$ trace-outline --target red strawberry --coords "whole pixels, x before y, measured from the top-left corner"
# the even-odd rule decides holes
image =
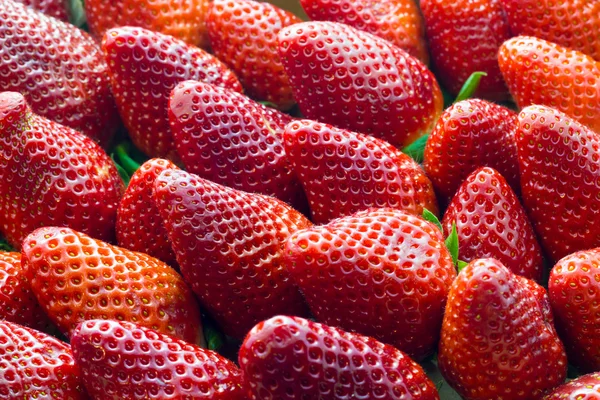
[[[424,63],[428,63],[429,56],[427,50],[424,35],[424,24],[417,3],[412,0],[390,0],[386,1],[370,0],[299,0],[303,7],[312,20],[319,21],[330,21],[344,23],[360,30],[365,31],[385,39],[419,59]]]
[[[6,321],[0,320],[0,397],[7,400],[18,399],[41,399],[82,400],[87,399],[81,383],[79,370],[74,362],[70,346],[46,334]]]
[[[289,82],[280,60],[278,52],[278,40],[277,35],[282,28],[302,21],[293,14],[268,3],[264,3],[251,0],[214,0],[209,10],[207,25],[211,46],[216,56],[227,64],[239,77],[248,95],[254,98],[268,101],[275,104],[282,109],[290,109],[295,102]]]
[[[447,202],[452,198],[463,181],[476,169],[483,166],[488,166],[497,169],[507,180],[514,190],[519,191],[519,174],[516,144],[514,138],[514,131],[517,121],[517,114],[511,110],[483,100],[471,99],[456,103],[444,111],[427,141],[424,154],[424,167],[442,201]]]
[[[538,281],[542,278],[543,263],[541,250],[532,227],[524,210],[517,197],[501,174],[493,169],[485,167],[475,171],[465,180],[447,209],[442,222],[445,232],[451,232],[453,224],[456,225],[459,241],[459,252],[461,260],[469,262],[479,258],[493,258],[505,265],[514,273]]]
[[[399,399],[430,400],[439,399],[436,389],[420,366],[399,350],[381,343],[374,339],[295,317],[279,316],[260,323],[249,333],[240,350],[239,363],[251,393],[250,400],[323,399],[379,399],[386,400]]]
[[[111,93],[106,63],[103,58],[101,49],[89,35],[70,24],[62,22],[13,1],[0,1],[0,10],[0,91],[19,91],[26,97],[34,112],[86,134],[103,145],[107,145],[120,124],[118,113]]]
[[[512,94],[519,107],[523,108],[533,104],[549,106],[566,114],[589,127],[596,132],[600,132],[600,120],[597,115],[600,111],[600,64],[590,57],[582,53],[533,37],[520,36],[503,43],[498,55],[501,71]]]
[[[191,343],[198,343],[202,341],[200,314],[191,291],[180,276],[170,267],[158,260],[141,253],[132,252],[94,239],[86,235],[67,228],[40,228],[27,237],[23,243],[23,267],[39,302],[49,316],[65,334],[70,336],[79,322],[94,319],[110,319],[133,322],[183,339]]]
[[[553,260],[557,260],[571,253],[600,246],[600,226],[595,222],[600,209],[600,169],[597,164],[600,157],[600,137],[594,132],[562,113],[550,108],[541,106],[532,106],[524,109],[519,116],[518,128],[515,135],[518,147],[522,194],[524,205],[543,246]]]
[[[157,177],[164,171],[170,169],[179,169],[176,165],[165,159],[151,159],[143,164],[132,176],[126,191],[119,205],[117,216],[116,233],[119,246],[138,252],[147,254],[162,261],[171,266],[176,266],[175,254],[172,249],[161,217],[152,197],[154,183]]]
[[[53,225],[72,227],[104,240],[113,240],[116,211],[123,189],[123,184],[112,161],[98,145],[82,134],[32,113],[22,95],[10,92],[0,93],[0,216],[0,230],[13,247],[20,248],[22,239],[38,227]]]
[[[243,392],[241,373],[235,364],[213,352],[146,328],[131,323],[115,321],[92,320],[81,323],[74,332],[71,340],[74,356],[81,370],[82,379],[90,395],[95,399],[110,400],[145,399],[191,399],[222,400],[242,400],[246,398]]]
[[[546,400],[600,400],[600,373],[594,373],[580,377],[562,385],[557,388],[544,398]]]
[[[350,217],[337,219],[327,225],[310,228],[297,232],[289,238],[286,248],[286,264],[293,278],[300,288],[317,320],[327,324],[374,337],[407,353],[413,357],[420,358],[431,353],[437,344],[446,299],[450,286],[456,275],[452,258],[445,245],[441,232],[432,225],[418,217],[394,209],[379,209],[360,212]]]
[[[61,20],[68,22],[69,20],[69,13],[66,0],[16,0],[17,2],[22,3],[28,6],[45,14]]]
[[[200,49],[189,45],[182,41],[166,35],[134,27],[125,27],[109,30],[103,39],[103,47],[108,63],[113,92],[123,120],[135,145],[151,157],[174,157],[175,150],[170,130],[167,110],[171,91],[180,82],[191,79],[200,80],[237,91],[241,91],[241,86],[232,72],[216,58]]]
[[[325,223],[337,217],[350,215],[358,211],[374,207],[378,208],[387,207],[401,209],[420,216],[425,208],[437,214],[437,204],[431,183],[419,165],[406,155],[382,140],[311,121],[305,120],[291,122],[286,128],[284,135],[285,150],[305,191],[309,201],[313,222],[318,223]]]
[[[562,383],[566,376],[567,364],[565,351],[553,327],[551,316],[544,305],[544,299],[537,297],[541,294],[546,295],[541,288],[537,292],[530,289],[534,283],[513,273],[498,261],[490,258],[472,261],[458,276],[451,288],[444,318],[439,349],[438,364],[443,375],[451,386],[466,400],[487,400],[491,399],[532,400],[541,399],[544,392]]]
[[[280,53],[284,67],[294,90],[295,96],[303,113],[306,117],[365,134],[371,134],[398,146],[407,145],[430,130],[442,111],[443,103],[441,92],[433,74],[418,60],[385,40],[342,24],[326,22],[306,22],[282,29],[279,35]]]
[[[182,273],[200,300],[205,309],[212,315],[227,334],[241,339],[257,322],[281,313],[304,316],[306,307],[300,294],[291,281],[282,259],[285,242],[294,231],[310,226],[310,222],[298,212],[274,198],[239,191],[216,184],[180,170],[167,170],[162,173],[155,182],[154,198],[163,218]]]

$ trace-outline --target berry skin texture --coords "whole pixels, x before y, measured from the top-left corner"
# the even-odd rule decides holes
[[[286,264],[294,280],[298,285],[317,320],[329,325],[370,336],[393,346],[419,360],[432,353],[438,341],[446,298],[451,284],[457,276],[452,258],[446,247],[441,232],[431,224],[418,217],[394,209],[377,209],[360,212],[350,217],[337,219],[327,225],[310,228],[295,233],[288,240],[286,248]]]
[[[0,231],[14,248],[20,249],[22,240],[30,233],[39,227],[56,225],[71,227],[106,241],[113,240],[117,206],[123,191],[123,183],[112,161],[102,149],[89,138],[71,129],[32,113],[23,96],[13,92],[0,93],[0,209]]]
[[[591,374],[585,375],[561,385],[544,398],[546,400],[600,400],[600,373],[593,373]]]
[[[387,40],[398,47],[427,64],[429,60],[424,34],[424,25],[418,6],[414,0],[390,0],[386,1],[370,0],[299,0],[302,6],[310,18],[315,21],[329,21],[343,23]]]
[[[301,295],[292,282],[283,260],[283,253],[286,239],[296,231],[311,226],[310,222],[301,214],[284,203],[274,198],[240,191],[222,186],[180,170],[166,170],[155,181],[154,198],[165,224],[183,276],[190,285],[203,307],[216,321],[226,334],[241,340],[256,323],[278,314],[307,315],[307,308]]]
[[[6,321],[0,320],[0,399],[30,399],[51,400],[55,399],[68,400],[84,400],[88,398],[83,389],[78,368],[75,364],[69,345],[41,332]]]
[[[446,308],[439,347],[438,364],[444,378],[465,400],[487,400],[491,399],[508,400],[533,400],[542,399],[544,392],[562,383],[566,377],[567,363],[565,351],[554,329],[544,290],[533,282],[514,274],[498,261],[493,259],[480,259],[472,262],[459,273],[451,288]]]
[[[162,400],[173,399],[244,400],[241,373],[235,364],[213,352],[132,323],[115,321],[92,320],[83,322],[77,327],[72,336],[73,355],[81,369],[82,379],[89,393],[93,398],[105,400],[128,400],[153,398]]]
[[[309,202],[313,223],[323,224],[339,217],[351,215],[358,211],[370,208],[394,208],[418,215],[422,214],[424,207],[437,215],[438,209],[432,184],[418,164],[408,156],[389,144],[376,138],[336,128],[329,125],[306,120],[289,123],[284,133],[284,142],[285,150],[303,187]]]
[[[515,136],[517,143],[521,176],[521,184],[523,203],[543,247],[551,258],[556,261],[574,252],[600,246],[600,226],[595,222],[600,209],[600,170],[598,166],[598,160],[600,156],[600,137],[594,132],[560,112],[544,106],[530,106],[521,111]]]
[[[156,157],[174,159],[176,155],[174,144],[169,125],[168,106],[171,92],[179,82],[190,80],[198,80],[241,92],[242,88],[234,74],[215,57],[202,50],[170,36],[136,27],[122,27],[109,30],[104,37],[103,48],[108,65],[112,88],[121,116],[135,146],[151,157]]]
[[[514,273],[539,282],[542,278],[543,264],[541,249],[526,213],[515,194],[500,173],[493,169],[485,167],[475,171],[465,180],[447,209],[442,222],[446,235],[452,231],[452,224],[456,224],[459,242],[459,254],[461,260],[468,262],[481,258],[494,258],[506,266]]]
[[[7,91],[19,92],[24,95],[34,112],[83,133],[104,146],[108,145],[120,124],[118,112],[111,92],[107,69],[100,47],[87,33],[67,23],[55,19],[13,1],[1,1],[0,6],[0,70],[0,92]]]
[[[306,22],[282,29],[279,34],[279,49],[283,65],[294,89],[295,97],[303,114],[307,118],[365,134],[374,135],[398,147],[404,147],[431,130],[442,111],[443,101],[440,89],[433,74],[418,60],[385,40],[342,24],[327,22]]]
[[[133,322],[182,339],[193,344],[203,342],[199,310],[191,291],[175,270],[158,260],[144,254],[130,251],[93,239],[86,235],[67,228],[46,227],[37,230],[27,237],[23,243],[22,260],[26,275],[41,306],[63,333],[69,336],[80,322],[95,319],[110,319]]]
[[[582,53],[534,37],[518,36],[504,43],[501,47],[498,55],[500,68],[512,95],[520,108],[524,108],[530,105],[542,105],[554,108],[566,114],[597,132],[600,132],[600,120],[597,116],[600,112],[600,64],[590,57]]]
[[[43,13],[47,15],[58,19],[67,22],[69,21],[69,12],[67,8],[66,0],[16,0],[16,1]]]
[[[420,366],[399,350],[371,338],[295,317],[279,316],[260,323],[248,334],[239,352],[239,363],[250,390],[250,400],[325,399],[344,399],[421,400],[440,400],[433,384],[425,374]]]
[[[285,110],[291,108],[295,103],[291,86],[281,63],[278,50],[278,40],[277,35],[282,28],[302,22],[299,18],[293,14],[268,3],[249,0],[214,0],[210,6],[207,25],[211,46],[215,55],[232,69],[236,73],[249,97],[270,102]]]
[[[465,179],[475,170],[480,167],[489,166],[499,171],[515,191],[520,191],[517,152],[514,136],[514,131],[517,121],[517,114],[506,108],[480,99],[470,99],[456,103],[444,111],[441,117],[436,124],[426,144],[424,155],[424,167],[435,188],[437,193],[440,197],[440,201],[446,202],[453,198],[457,190]]]

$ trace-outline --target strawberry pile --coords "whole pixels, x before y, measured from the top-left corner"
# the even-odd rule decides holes
[[[0,0],[0,399],[126,400],[143,399],[270,400],[600,400],[600,2],[596,0],[298,0],[310,22],[267,2],[237,0]]]

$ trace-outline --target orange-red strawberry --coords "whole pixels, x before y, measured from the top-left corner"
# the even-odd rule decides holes
[[[28,6],[45,14],[64,21],[69,21],[69,13],[67,4],[67,0],[16,0],[17,2],[22,3]]]
[[[532,105],[543,105],[557,109],[589,127],[596,132],[600,132],[600,119],[598,115],[600,111],[600,65],[597,61],[582,53],[533,37],[520,36],[505,42],[501,47],[498,55],[500,68],[512,95],[520,108]]]
[[[20,248],[22,239],[37,228],[52,225],[71,227],[103,240],[113,240],[117,207],[123,190],[123,183],[112,161],[102,149],[89,138],[71,129],[32,113],[22,95],[18,93],[6,92],[0,94],[0,216],[0,232],[16,249]]]
[[[565,351],[552,324],[551,314],[545,305],[547,296],[544,290],[533,282],[514,274],[500,262],[493,259],[480,259],[472,262],[460,273],[451,288],[444,317],[438,356],[438,365],[447,382],[466,400],[510,399],[515,400],[539,400],[545,392],[562,383],[566,377],[567,363]],[[537,286],[537,290],[532,290],[532,286]]]
[[[424,207],[435,214],[438,210],[435,196],[432,185],[419,165],[406,155],[386,142],[373,137],[359,134],[316,122],[305,120],[291,122],[286,128],[284,135],[284,144],[286,152],[303,186],[309,202],[313,222],[318,223],[326,223],[335,218],[351,215],[358,211],[374,207],[380,208],[387,207],[401,209],[414,214],[422,215]]]
[[[239,191],[216,184],[180,170],[166,170],[156,179],[154,197],[166,227],[182,273],[207,311],[212,315],[227,334],[242,339],[257,322],[278,314],[306,315],[306,307],[301,295],[292,282],[283,261],[283,251],[287,238],[296,231],[311,226],[310,222],[298,212],[275,198]]]
[[[424,134],[430,131],[442,111],[443,101],[440,89],[433,74],[417,59],[385,40],[343,24],[327,22],[306,22],[282,29],[279,34],[279,46],[282,62],[294,90],[295,97],[304,115],[308,118],[365,134],[373,135],[401,147],[409,144]]]
[[[585,375],[564,384],[555,389],[543,399],[548,400],[600,400],[600,373],[594,373]]]
[[[122,118],[135,145],[149,156],[174,158],[175,150],[169,126],[168,111],[169,98],[172,90],[179,83],[186,80],[199,80],[237,91],[242,91],[240,83],[232,72],[215,57],[174,37],[136,27],[124,27],[108,30],[103,41],[103,49],[107,59],[113,92]]]
[[[48,315],[64,333],[70,336],[80,322],[93,319],[110,319],[133,322],[182,339],[192,343],[199,343],[203,340],[199,311],[192,292],[175,270],[155,258],[110,245],[68,228],[49,227],[36,230],[23,241],[23,267],[40,304]]]
[[[273,103],[282,109],[289,109],[295,102],[289,82],[280,60],[278,50],[278,40],[277,35],[282,28],[302,21],[294,15],[271,4],[250,0],[214,0],[210,6],[207,23],[211,46],[215,55],[224,62],[236,73],[249,96],[259,100],[264,100]]]
[[[385,39],[427,64],[429,59],[424,36],[424,24],[417,3],[413,0],[389,0],[385,1],[375,0],[299,0],[310,19],[317,21],[330,21],[344,23],[360,30],[365,31]]]

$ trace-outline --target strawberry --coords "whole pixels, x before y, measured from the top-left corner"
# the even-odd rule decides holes
[[[485,167],[475,171],[465,180],[447,209],[442,222],[445,232],[451,232],[452,226],[456,225],[459,241],[459,253],[462,260],[468,262],[481,258],[493,258],[505,265],[514,273],[539,282],[542,277],[543,262],[541,250],[532,227],[524,210],[517,197],[501,174],[493,169]]]
[[[17,2],[22,3],[49,16],[51,16],[60,20],[68,22],[69,20],[69,13],[66,0],[16,0]]]
[[[224,62],[236,73],[249,96],[273,103],[282,109],[290,109],[295,103],[291,87],[279,57],[277,35],[282,28],[301,22],[299,18],[289,12],[268,3],[264,3],[251,0],[215,0],[210,7],[207,21],[207,25],[211,46],[215,55]]]
[[[279,34],[279,49],[283,65],[292,85],[296,99],[303,114],[308,118],[365,134],[371,134],[398,146],[405,146],[429,131],[442,111],[443,101],[440,89],[432,73],[418,60],[385,40],[342,24],[326,22],[306,22],[282,29]]]
[[[533,282],[514,274],[496,259],[480,259],[472,262],[460,273],[450,289],[441,335],[438,358],[438,365],[447,382],[466,400],[487,400],[491,399],[532,400],[541,399],[544,392],[562,383],[566,376],[567,364],[565,351],[553,327],[551,317],[544,306],[546,294],[539,286],[537,291],[530,290]]]
[[[309,202],[313,221],[320,224],[338,217],[351,215],[358,211],[374,207],[390,207],[421,215],[425,208],[437,214],[437,205],[432,185],[419,165],[406,155],[387,143],[374,137],[359,134],[316,122],[304,120],[291,122],[286,128],[284,135],[284,146],[296,173],[303,186]]]
[[[456,103],[444,111],[427,141],[424,153],[424,167],[442,201],[446,203],[452,198],[463,181],[476,169],[483,166],[488,166],[496,169],[504,176],[515,191],[519,191],[519,174],[516,144],[514,138],[514,131],[517,121],[517,114],[506,108],[480,99],[470,99]]]
[[[175,37],[191,45],[202,47],[208,44],[205,22],[209,0],[113,0],[109,1],[101,0],[85,0],[85,10],[90,31],[97,39],[101,40],[106,32],[113,28],[124,26],[135,26]]]
[[[429,59],[424,36],[424,24],[417,4],[412,0],[390,0],[386,1],[368,0],[300,0],[302,6],[311,19],[317,21],[329,21],[342,23],[383,38],[427,64]]]
[[[180,82],[191,79],[200,80],[241,92],[241,86],[233,73],[216,58],[202,50],[170,36],[135,27],[124,27],[108,30],[103,41],[103,47],[108,63],[113,92],[123,120],[135,145],[149,156],[156,157],[174,157],[175,150],[169,126],[168,109],[169,97],[173,88]]]
[[[192,343],[202,342],[200,314],[192,293],[181,277],[170,267],[158,260],[144,254],[134,252],[105,243],[68,228],[47,227],[36,230],[23,241],[23,267],[38,300],[45,311],[61,330],[69,337],[79,322],[94,319],[111,319],[134,322],[177,337]]]
[[[118,114],[110,88],[107,67],[100,48],[88,34],[69,24],[55,19],[13,1],[0,1],[0,10],[0,91],[19,91],[26,97],[34,112],[79,131],[104,145],[108,145],[120,123]]]
[[[244,400],[241,373],[235,364],[213,352],[132,323],[116,321],[93,320],[82,322],[74,331],[71,341],[75,359],[81,370],[82,379],[90,395],[95,399],[110,400],[147,399],[151,398],[162,399]]]
[[[566,114],[589,127],[596,132],[600,132],[600,119],[596,117],[600,111],[600,64],[590,57],[582,53],[533,37],[526,37],[520,36],[505,42],[501,47],[498,55],[500,68],[512,95],[520,108],[535,104],[551,107]]]
[[[456,275],[452,257],[445,246],[441,232],[431,224],[418,217],[394,209],[377,209],[360,212],[352,216],[334,220],[327,225],[310,228],[295,233],[287,240],[285,264],[304,295],[315,317],[323,323],[370,336],[389,344],[419,359],[431,354],[438,341],[445,303],[449,288]]]
[[[555,389],[543,399],[548,400],[600,400],[600,373],[593,373],[591,374],[585,375],[564,384]]]
[[[100,147],[90,139],[79,133],[35,114],[31,111],[22,95],[18,93],[6,92],[0,94],[0,216],[0,231],[15,248],[20,248],[22,239],[38,227],[53,225],[72,227],[104,240],[112,240],[117,208],[123,189],[123,184],[112,161]]]
[[[600,154],[600,137],[596,133],[560,112],[544,106],[530,106],[521,111],[515,136],[518,148],[523,202],[543,247],[552,259],[556,261],[571,253],[600,246],[600,227],[596,222],[596,217],[600,209],[600,170],[597,165]]]
[[[46,334],[6,321],[0,321],[0,398],[9,400],[15,399],[44,399],[83,400],[87,398],[81,382],[80,372],[73,359],[70,346]]]
[[[421,0],[421,8],[425,19],[426,33],[432,56],[432,60],[438,76],[444,86],[454,95],[459,93],[463,85],[472,73],[479,71],[484,72],[488,75],[482,78],[477,95],[496,100],[503,100],[508,97],[508,92],[499,69],[497,57],[498,50],[503,42],[512,37],[502,9],[501,0],[459,0],[455,1],[435,0]]]
[[[250,390],[250,400],[275,399],[279,400],[294,399],[375,399],[390,400],[394,399],[439,400],[439,396],[434,386],[420,366],[399,350],[371,338],[295,317],[278,316],[254,326],[243,343],[239,353],[239,363]]]
[[[201,303],[228,335],[241,339],[257,322],[281,313],[296,315],[306,315],[306,307],[300,294],[291,281],[283,261],[283,251],[286,239],[295,231],[309,226],[310,222],[286,204],[270,197],[239,191],[216,184],[180,170],[165,170],[155,181],[154,198],[163,218],[182,273],[191,286]]]

